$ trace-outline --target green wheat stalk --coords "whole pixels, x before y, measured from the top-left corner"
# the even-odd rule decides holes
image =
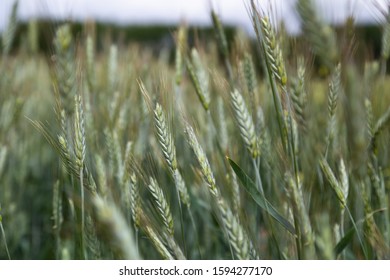
[[[5,232],[4,229],[2,222],[2,218],[3,220],[1,213],[1,203],[0,205],[0,229],[3,239],[4,244],[8,259],[11,260],[11,259],[7,243],[6,238]]]

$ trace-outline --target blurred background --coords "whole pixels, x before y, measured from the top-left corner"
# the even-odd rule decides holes
[[[209,26],[211,22],[209,14],[210,8],[214,7],[226,25],[237,26],[251,34],[252,28],[248,11],[248,1],[244,0],[167,0],[163,1],[155,0],[113,0],[109,1],[89,0],[19,0],[18,18],[25,22],[33,18],[45,19],[83,21],[92,19],[102,23],[111,23],[119,25],[170,25],[177,26],[179,22],[184,21],[191,25],[200,26]],[[384,21],[383,11],[387,11],[386,5],[390,2],[386,0],[316,0],[316,6],[326,21],[336,24],[342,24],[348,17],[353,16],[358,24],[377,24]],[[291,34],[298,34],[300,30],[299,18],[294,7],[297,0],[257,0],[259,7],[272,15],[273,20],[285,22],[286,30]],[[0,0],[0,31],[4,30],[9,18],[14,0]]]

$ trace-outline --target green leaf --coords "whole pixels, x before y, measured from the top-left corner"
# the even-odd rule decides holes
[[[352,240],[353,237],[355,233],[355,229],[356,228],[352,227],[337,244],[334,249],[336,256],[337,257],[346,247]]]
[[[294,226],[280,214],[277,211],[262,195],[258,190],[255,184],[249,177],[233,160],[228,157],[229,164],[230,164],[237,176],[241,182],[245,189],[259,206],[264,210],[278,222],[287,230],[294,235],[296,234]]]

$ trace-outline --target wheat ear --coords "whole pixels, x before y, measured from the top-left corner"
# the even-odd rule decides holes
[[[184,129],[187,136],[187,140],[190,145],[201,168],[204,180],[208,186],[209,191],[216,203],[221,214],[223,226],[227,233],[229,241],[237,258],[242,259],[250,259],[250,243],[244,230],[235,216],[234,216],[221,195],[216,185],[215,179],[208,160],[202,148],[197,139],[192,127],[187,122]]]
[[[338,52],[338,48],[336,42],[336,36],[335,32],[331,27],[320,20],[316,12],[314,5],[313,0],[298,0],[296,6],[297,4],[297,10],[302,20],[303,30],[307,36],[308,40],[311,44],[314,53],[318,55],[324,65],[330,70],[332,69],[339,56]]]
[[[263,17],[260,19],[261,23],[261,28],[263,36],[264,41],[266,58],[269,62],[268,66],[269,65],[271,69],[271,73],[282,87],[287,86],[287,76],[285,66],[281,49],[278,44],[276,40],[274,31],[271,26],[268,17]]]
[[[174,258],[157,234],[153,229],[151,226],[145,226],[144,229],[145,233],[148,235],[154,246],[159,253],[164,259],[169,260],[174,260]]]
[[[154,199],[154,201],[157,207],[158,212],[167,232],[172,236],[174,235],[174,229],[173,220],[169,205],[166,199],[162,190],[157,183],[157,182],[154,178],[150,178],[149,185],[148,183],[148,188],[152,195]]]
[[[301,185],[297,185],[295,180],[290,174],[286,174],[286,179],[288,188],[287,190],[291,200],[295,214],[295,219],[298,219],[300,237],[298,237],[302,239],[302,249],[303,255],[301,256],[305,259],[313,259],[315,256],[314,237],[311,226],[308,212],[305,205]]]
[[[187,140],[191,147],[201,168],[201,171],[203,175],[204,179],[208,186],[211,192],[214,196],[218,196],[218,191],[216,187],[215,179],[208,160],[205,153],[202,148],[198,141],[194,131],[192,127],[188,124],[186,124],[185,127],[185,132],[187,136]]]
[[[328,109],[329,119],[327,139],[325,155],[325,158],[328,154],[328,151],[334,135],[335,123],[336,122],[335,117],[337,105],[338,96],[340,95],[342,89],[341,84],[341,66],[342,65],[338,64],[333,75],[329,86],[328,103]]]
[[[57,29],[56,34],[54,41],[55,48],[56,54],[56,81],[58,85],[59,94],[64,108],[67,116],[72,116],[74,111],[73,99],[76,94],[76,68],[74,62],[74,55],[75,57],[73,42],[70,25],[68,24],[64,24]]]
[[[177,168],[176,150],[172,134],[170,128],[167,123],[165,114],[162,107],[158,102],[156,104],[154,111],[154,116],[156,132],[159,144],[163,154],[164,158],[173,177],[175,182],[175,184],[181,200],[187,207],[190,203],[188,191],[180,172]]]
[[[75,97],[76,110],[74,127],[75,132],[74,147],[74,153],[76,157],[76,164],[79,171],[80,187],[81,209],[81,236],[82,244],[81,242],[82,251],[85,257],[85,208],[84,185],[83,181],[84,177],[84,163],[86,146],[85,141],[84,115],[80,94]]]
[[[187,60],[186,63],[187,69],[189,73],[196,92],[199,98],[204,109],[207,111],[209,110],[210,101],[209,84],[209,79],[208,74],[204,68],[199,55],[196,49],[191,49],[191,60]]]
[[[6,29],[2,33],[2,42],[3,56],[6,57],[9,53],[10,51],[15,38],[18,22],[17,16],[18,6],[18,1],[15,1],[12,6],[12,9],[8,24]]]
[[[235,89],[230,95],[235,117],[239,126],[240,134],[248,150],[253,158],[257,158],[260,155],[258,138],[255,132],[255,128],[252,117],[250,115],[244,100],[241,94]]]
[[[175,77],[175,81],[178,86],[181,82],[182,80],[183,70],[183,61],[184,61],[183,57],[186,49],[187,41],[187,29],[186,25],[182,24],[179,28],[177,32],[176,44],[175,61],[175,71],[176,69]]]
[[[307,123],[305,112],[307,100],[307,95],[305,87],[305,79],[306,71],[303,58],[298,59],[297,76],[292,82],[291,98],[294,109],[294,115],[298,123],[305,131]]]
[[[95,196],[93,200],[93,204],[96,210],[97,221],[109,232],[109,239],[115,249],[120,252],[122,257],[125,259],[132,259],[136,260],[140,259],[132,232],[128,226],[124,217],[123,216],[114,204],[103,200],[100,196]]]
[[[177,168],[176,154],[176,150],[173,142],[172,135],[166,121],[166,117],[160,104],[157,102],[154,110],[154,114],[155,126],[159,143],[165,159],[172,174]]]
[[[134,172],[130,177],[130,187],[129,185],[130,191],[130,197],[131,203],[130,201],[131,209],[131,214],[134,225],[135,228],[138,229],[140,225],[141,205],[140,197],[140,193],[137,176],[136,176]]]

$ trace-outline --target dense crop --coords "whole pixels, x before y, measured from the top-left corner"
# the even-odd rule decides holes
[[[337,32],[317,17],[310,0],[298,0],[297,9],[303,21],[304,41],[288,37],[281,28],[276,32],[268,17],[257,10],[254,4],[249,8],[257,38],[250,39],[238,30],[232,41],[227,41],[219,15],[211,12],[216,41],[196,40],[194,46],[189,43],[187,26],[181,25],[173,35],[175,40],[174,59],[170,59],[169,49],[161,49],[158,54],[141,45],[116,43],[87,28],[75,39],[69,23],[56,27],[50,59],[36,51],[34,24],[29,30],[29,38],[19,50],[11,49],[17,18],[12,17],[9,27],[3,35],[0,74],[0,258],[27,259],[369,259],[390,259],[390,181],[389,141],[390,101],[386,63],[389,56],[389,21],[384,26],[381,57],[377,60],[369,58],[369,47],[359,40],[349,21],[344,32]],[[360,51],[359,44],[367,47],[365,52]]]

